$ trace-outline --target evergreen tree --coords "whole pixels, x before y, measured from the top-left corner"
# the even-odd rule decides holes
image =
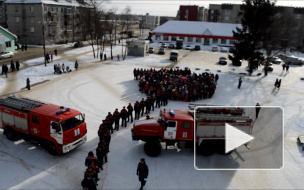
[[[236,28],[236,31],[233,31],[233,36],[236,40],[235,47],[232,51],[232,55],[228,56],[230,60],[235,61],[241,60],[243,59],[248,61],[249,67],[249,73],[251,74],[254,68],[256,68],[261,64],[265,64],[265,58],[260,53],[256,51],[263,42],[268,42],[272,36],[271,31],[271,27],[274,21],[275,9],[275,2],[268,0],[244,0],[244,4],[241,5],[241,11],[239,15],[242,19],[241,23],[243,28]]]

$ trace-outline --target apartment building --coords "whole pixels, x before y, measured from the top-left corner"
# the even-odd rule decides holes
[[[7,18],[8,29],[13,33],[17,35],[19,43],[26,44],[31,44],[42,45],[43,43],[48,44],[72,42],[78,41],[84,39],[83,33],[79,25],[81,20],[80,15],[89,8],[84,7],[84,0],[46,0],[34,1],[6,0]]]
[[[6,11],[5,2],[4,4],[5,0],[0,0],[0,26],[4,27],[5,28],[7,27],[6,20]]]
[[[239,4],[209,4],[208,17],[208,22],[212,22],[229,23],[237,23],[235,24],[241,23],[241,20],[237,13],[239,13],[241,9],[241,5]]]
[[[203,7],[200,7],[196,5],[180,5],[180,7],[177,14],[177,19],[183,21],[207,21],[207,9],[202,6]]]

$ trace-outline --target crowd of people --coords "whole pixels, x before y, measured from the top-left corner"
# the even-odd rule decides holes
[[[156,97],[156,105],[159,105],[158,101],[162,105],[166,105],[169,100],[189,101],[194,101],[209,98],[211,98],[215,91],[217,82],[219,76],[212,73],[205,72],[203,73],[197,74],[193,72],[188,68],[182,69],[169,69],[163,68],[159,70],[153,69],[139,69],[134,68],[133,72],[135,80],[139,80],[138,85],[140,92],[145,93],[151,97],[154,96]]]

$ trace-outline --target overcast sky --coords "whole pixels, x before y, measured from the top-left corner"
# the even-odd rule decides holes
[[[107,0],[111,2],[108,2],[104,3],[105,7],[108,9],[114,7],[118,8],[117,9],[117,13],[119,13],[128,6],[130,6],[132,14],[140,14],[138,15],[149,13],[150,15],[167,16],[176,16],[178,10],[180,5],[196,5],[203,6],[207,8],[208,8],[209,4],[218,4],[227,3],[240,4],[243,2],[240,0],[223,0],[219,1],[213,0],[215,1],[205,0],[195,0],[189,1],[183,0],[185,1],[177,0],[156,0],[152,1],[144,0]],[[278,5],[298,7],[304,7],[304,1],[302,0],[278,0],[276,4]]]

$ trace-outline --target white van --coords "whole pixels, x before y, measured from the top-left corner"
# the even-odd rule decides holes
[[[178,57],[178,51],[174,50],[173,49],[170,53],[170,60],[175,61],[177,61]]]

